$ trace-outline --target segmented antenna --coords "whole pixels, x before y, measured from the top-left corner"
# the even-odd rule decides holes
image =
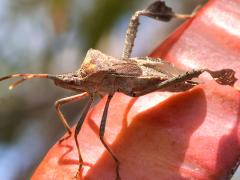
[[[12,75],[5,76],[1,78],[0,77],[0,81],[3,81],[8,79],[17,77],[21,77],[21,79],[13,83],[9,86],[9,90],[11,90],[20,84],[27,80],[34,78],[45,78],[55,80],[56,78],[56,76],[55,75],[45,74],[14,74]]]

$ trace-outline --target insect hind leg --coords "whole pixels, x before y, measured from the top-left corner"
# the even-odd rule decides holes
[[[184,19],[186,19],[194,17],[196,13],[200,6],[199,6],[190,14],[179,14],[174,12],[171,8],[166,5],[164,1],[156,1],[151,4],[145,9],[138,11],[136,11],[132,17],[131,17],[128,28],[126,34],[123,52],[122,54],[122,58],[130,58],[134,44],[134,43],[138,29],[139,23],[140,25],[139,20],[140,16],[144,16],[152,18],[156,20],[165,21],[169,21],[173,18]]]
[[[174,91],[174,88],[178,90],[176,91],[183,91],[189,89],[198,84],[198,83],[195,84],[194,82],[190,83],[188,82],[193,78],[197,78],[204,72],[208,72],[217,83],[222,85],[226,85],[233,86],[237,79],[235,76],[235,71],[231,69],[224,69],[216,71],[214,71],[207,69],[195,69],[191,71],[190,71],[170,79],[164,81],[158,84],[153,85],[150,87],[144,90],[138,92],[134,92],[128,95],[135,97],[141,96],[160,89],[171,87],[172,85],[176,85],[176,87],[173,86],[173,89],[170,89]],[[183,86],[187,87],[187,89],[183,89],[178,87],[179,84],[177,83],[182,83]],[[185,86],[188,85],[189,85],[189,87]]]

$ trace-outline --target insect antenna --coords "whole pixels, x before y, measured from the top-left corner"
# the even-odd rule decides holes
[[[21,77],[21,79],[15,82],[9,86],[10,91],[11,90],[20,84],[27,80],[34,78],[43,78],[50,79],[54,80],[58,78],[54,75],[46,74],[14,74],[12,75],[5,76],[1,78],[0,77],[0,81],[2,81],[13,78],[17,77]]]

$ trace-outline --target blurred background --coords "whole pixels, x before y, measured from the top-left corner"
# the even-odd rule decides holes
[[[73,71],[78,69],[86,53],[89,48],[96,48],[110,55],[120,57],[122,52],[125,34],[129,20],[134,11],[144,8],[153,1],[145,0],[114,0],[38,0],[0,0],[0,76],[15,73],[54,73],[58,74]],[[36,80],[28,81],[12,91],[8,91],[8,86],[12,81],[0,82],[0,179],[7,180],[14,180],[29,179],[32,173],[36,167],[52,145],[65,133],[63,126],[60,122],[55,112],[54,103],[58,99],[75,94],[73,92],[64,90],[54,86],[52,82],[45,80]],[[133,52],[133,56],[144,56],[148,54],[168,36],[182,21],[174,20],[169,23],[160,23],[150,19],[143,17]],[[206,2],[206,0],[168,0],[167,5],[171,6],[176,12],[185,13],[191,13],[194,8],[198,5]],[[63,111],[70,123],[73,124],[77,121],[84,102],[64,106]]]

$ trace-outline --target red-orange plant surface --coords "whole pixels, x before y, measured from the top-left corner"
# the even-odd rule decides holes
[[[137,98],[131,98],[122,94],[116,94],[111,103],[107,123],[105,137],[121,162],[120,169],[120,175],[123,180],[136,180],[143,179],[147,180],[172,179],[226,179],[240,156],[239,135],[240,107],[240,99],[239,92],[234,88],[217,84],[205,74],[205,84],[199,85],[188,91],[180,93],[156,92]],[[161,57],[182,68],[187,69],[205,67],[213,69],[231,68],[236,71],[236,76],[240,79],[240,0],[211,0],[200,10],[195,18],[187,22],[179,28],[161,45],[155,50],[152,56]],[[115,165],[98,138],[100,120],[106,98],[104,98],[98,105],[91,110],[79,135],[79,142],[85,163],[81,174],[83,179],[110,180],[115,179]],[[32,180],[73,179],[78,169],[78,159],[76,147],[72,137],[61,145],[57,143],[51,148],[33,175]]]

